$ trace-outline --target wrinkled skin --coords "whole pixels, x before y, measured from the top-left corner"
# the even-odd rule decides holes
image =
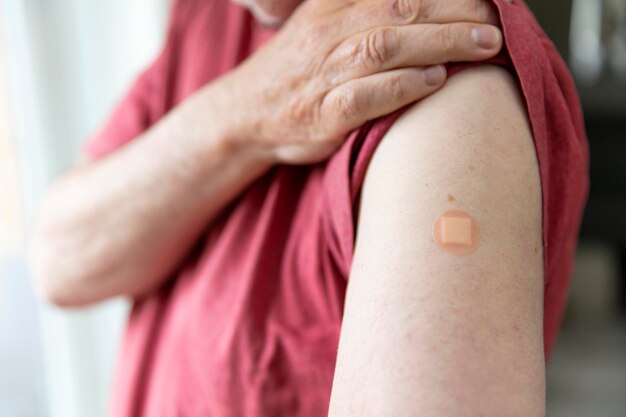
[[[498,19],[490,0],[308,0],[302,4],[297,0],[241,0],[255,2],[246,4],[250,9],[281,24],[281,28],[271,40],[229,74],[228,90],[238,99],[231,105],[244,110],[238,115],[241,129],[236,136],[247,142],[253,141],[274,149],[279,162],[296,164],[313,163],[328,157],[339,145],[346,133],[370,119],[389,113],[436,91],[445,81],[445,70],[441,65],[424,72],[425,67],[452,61],[477,61],[493,57],[502,46],[502,35],[496,27]],[[474,29],[487,29],[487,34],[477,35]],[[476,43],[477,38],[482,40],[482,46]]]

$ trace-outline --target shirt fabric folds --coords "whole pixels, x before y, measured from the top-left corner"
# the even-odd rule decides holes
[[[276,165],[250,185],[215,218],[184,263],[161,289],[134,303],[117,362],[110,415],[115,417],[164,416],[260,417],[319,417],[327,415],[347,284],[354,246],[359,191],[369,162],[380,140],[406,107],[386,116],[369,122],[349,134],[345,142],[327,161],[305,166]],[[578,230],[588,189],[588,149],[577,92],[566,66],[522,0],[508,2],[493,0],[500,12],[506,48],[490,62],[506,67],[520,84],[531,124],[540,171],[542,191],[545,283],[544,322],[545,353],[549,356],[559,328],[566,301]],[[275,30],[262,27],[247,10],[227,0],[177,0],[173,3],[166,43],[156,60],[142,73],[99,132],[88,141],[84,150],[94,158],[101,158],[125,146],[197,89],[234,67],[274,35]],[[475,64],[448,64],[451,76]]]

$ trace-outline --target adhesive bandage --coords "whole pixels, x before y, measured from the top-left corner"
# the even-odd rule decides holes
[[[478,225],[475,219],[465,212],[457,209],[444,212],[437,218],[433,226],[433,238],[438,247],[445,251],[454,255],[460,256],[467,255],[475,251],[478,247],[480,239],[480,234]]]

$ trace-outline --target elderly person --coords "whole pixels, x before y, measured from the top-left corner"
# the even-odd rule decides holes
[[[563,311],[579,223],[587,191],[587,148],[577,96],[566,67],[521,0],[306,0],[259,0],[237,4],[221,0],[176,0],[173,6],[166,44],[155,61],[141,76],[101,130],[88,141],[81,162],[52,186],[44,202],[34,234],[31,257],[37,291],[47,300],[62,307],[83,306],[116,296],[129,296],[134,302],[116,371],[111,416],[311,417],[424,416],[543,416],[545,412],[545,363],[555,339]]]

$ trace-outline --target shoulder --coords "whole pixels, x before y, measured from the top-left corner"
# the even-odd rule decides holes
[[[431,96],[415,104],[403,114],[389,130],[375,151],[366,173],[362,191],[362,204],[371,206],[372,210],[378,210],[377,200],[384,203],[379,209],[384,210],[391,204],[398,204],[398,209],[408,204],[431,217],[442,209],[463,206],[477,210],[485,210],[495,216],[505,216],[507,221],[524,228],[530,223],[535,224],[541,212],[541,194],[538,165],[531,128],[519,87],[511,74],[502,67],[486,65],[464,71],[450,78],[442,89]]]
[[[513,77],[503,68],[486,65],[464,71],[450,78],[442,89],[408,109],[389,130],[376,149],[368,166],[361,189],[357,236],[371,236],[380,243],[389,238],[389,246],[397,245],[397,237],[405,237],[404,242],[412,242],[406,250],[431,252],[434,248],[430,233],[434,220],[446,210],[460,209],[475,215],[482,226],[483,241],[477,254],[493,249],[503,254],[503,249],[529,257],[541,252],[542,234],[541,220],[542,210],[540,176],[531,128],[519,87]],[[370,218],[384,219],[384,226],[379,219],[374,227]],[[369,242],[359,242],[357,237],[355,250]]]
[[[382,165],[388,156],[407,160],[427,154],[429,165],[461,169],[478,168],[474,175],[491,173],[501,167],[505,158],[507,167],[512,163],[519,166],[536,164],[532,133],[524,102],[517,84],[512,75],[504,68],[486,65],[466,70],[450,78],[441,90],[429,97],[415,104],[402,115],[390,129],[376,151],[370,171],[386,170]]]

